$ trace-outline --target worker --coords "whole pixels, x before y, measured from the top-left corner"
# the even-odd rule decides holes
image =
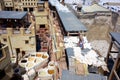
[[[79,47],[82,49],[84,49],[84,41],[82,35],[79,35]]]

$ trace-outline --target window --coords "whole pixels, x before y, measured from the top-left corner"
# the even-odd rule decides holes
[[[8,5],[7,2],[6,5]]]
[[[27,40],[25,40],[25,44],[29,44],[29,41]]]
[[[24,8],[24,11],[27,11],[27,8]]]
[[[12,5],[12,3],[9,4]]]
[[[30,5],[30,3],[27,4]]]
[[[22,51],[22,56],[24,56],[26,52],[24,51]]]
[[[29,8],[29,11],[33,11],[33,8]]]
[[[16,53],[20,53],[20,48],[16,48]]]
[[[45,27],[44,23],[43,25],[40,25],[40,28],[45,28]]]
[[[15,10],[18,11],[18,9]]]
[[[4,40],[2,41],[7,42],[7,39],[5,38],[2,39]]]

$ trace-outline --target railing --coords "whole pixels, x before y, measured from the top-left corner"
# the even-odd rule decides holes
[[[7,30],[5,29],[0,29],[0,34],[7,34]]]
[[[17,34],[21,34],[20,29],[19,27],[19,29],[13,28],[12,27],[12,32],[10,33]],[[0,34],[7,34],[7,32],[8,34],[7,29],[0,29]],[[25,34],[31,34],[31,30],[27,28],[24,28],[25,32]]]

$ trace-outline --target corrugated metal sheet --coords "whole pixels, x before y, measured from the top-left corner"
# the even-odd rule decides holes
[[[110,34],[115,41],[120,45],[120,32],[111,32]]]
[[[0,19],[22,19],[26,14],[27,16],[27,12],[23,12],[13,11],[0,11]]]
[[[107,80],[107,77],[105,76],[103,76],[99,74],[95,74],[89,73],[89,74],[84,76],[78,75],[75,74],[67,70],[64,70],[63,69],[62,74],[61,80]]]
[[[81,23],[79,19],[77,19],[77,17],[71,12],[66,12],[57,10],[57,11],[62,22],[63,26],[66,32],[67,30],[67,32],[74,31],[87,31],[87,28]]]

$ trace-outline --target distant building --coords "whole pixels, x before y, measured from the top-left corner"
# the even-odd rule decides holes
[[[110,9],[111,11],[119,13],[120,11],[120,0],[100,0],[99,4],[106,8]]]
[[[80,4],[88,6],[94,4],[92,3],[96,3],[100,1],[98,0],[64,0],[64,3],[71,4]]]
[[[47,5],[46,7],[47,3],[43,1],[41,1],[37,3],[37,7],[33,13],[35,17],[36,29],[37,30],[39,30],[41,28],[48,28],[48,16]]]
[[[35,10],[36,6],[37,8],[37,2],[38,4],[39,0],[0,0],[1,4],[0,2],[0,7],[4,7],[0,9],[2,10],[13,11],[13,10],[18,11],[30,11],[30,12]]]
[[[14,10],[14,5],[13,0],[3,0],[4,2],[5,11],[6,10],[10,11]]]

